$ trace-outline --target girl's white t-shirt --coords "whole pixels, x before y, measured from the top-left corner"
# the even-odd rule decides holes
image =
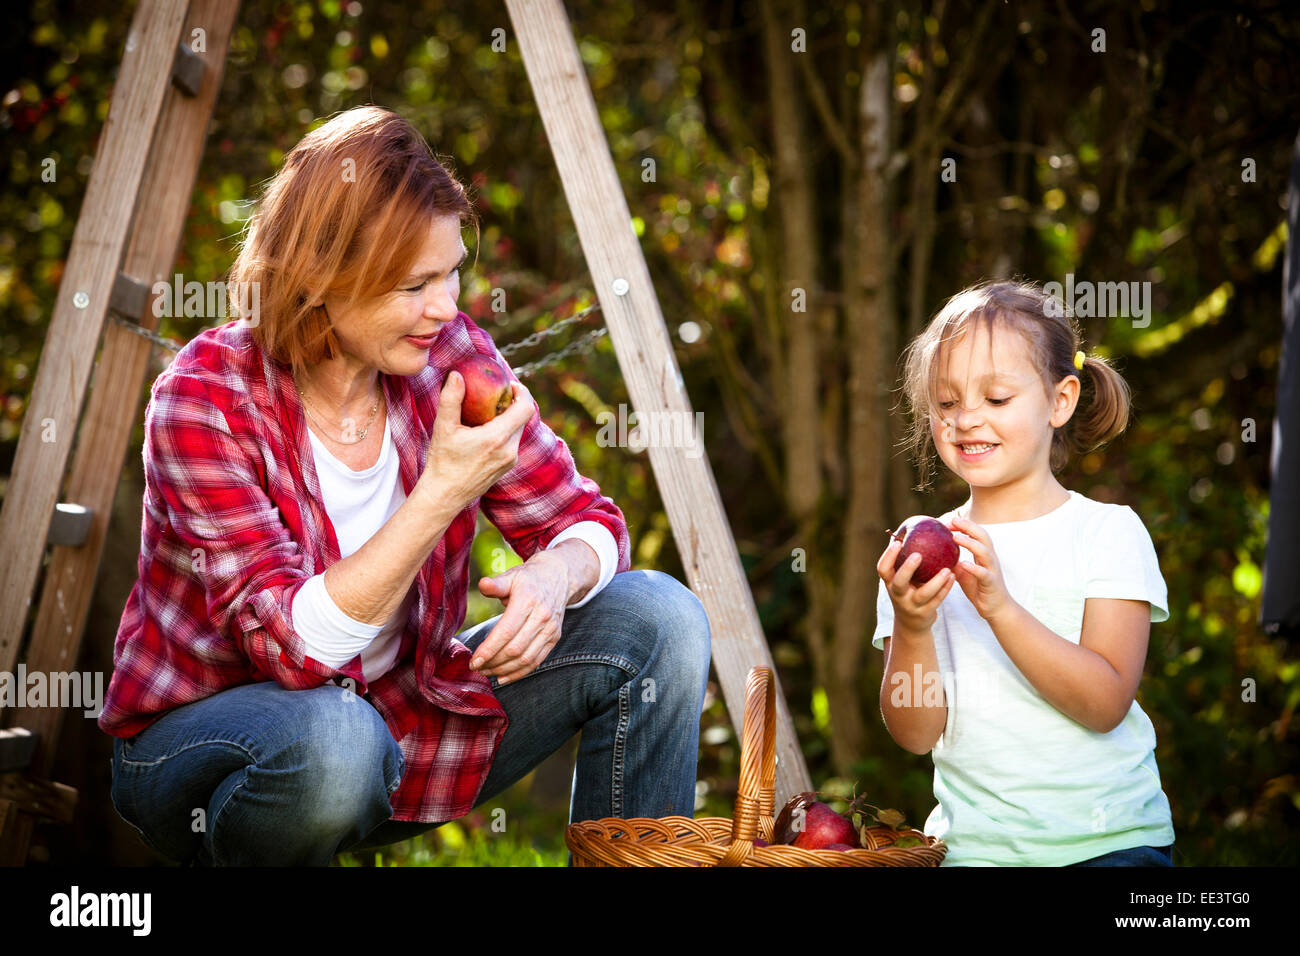
[[[337,668],[361,653],[362,675],[370,683],[394,666],[400,649],[402,633],[417,595],[414,582],[389,620],[381,626],[359,622],[344,613],[333,601],[324,584],[324,572],[309,578],[294,596],[291,608],[294,627],[313,659]],[[406,499],[387,418],[379,457],[373,466],[356,472],[334,456],[309,428],[308,432],[325,509],[336,534],[341,559],[360,549],[387,521]],[[617,567],[617,544],[609,530],[596,521],[577,522],[556,535],[547,548],[574,537],[589,543],[600,559],[601,573],[597,583],[578,601],[567,606],[570,610],[586,604],[609,583]]]
[[[946,727],[932,751],[936,805],[923,829],[948,844],[943,866],[1014,865],[1063,866],[1129,847],[1170,845],[1175,841],[1169,803],[1162,789],[1154,752],[1156,740],[1152,723],[1135,699],[1123,721],[1107,734],[1090,730],[1053,707],[1023,676],[959,586],[954,584],[941,605],[932,631],[948,709]],[[1074,644],[1079,644],[1086,598],[1116,598],[1149,602],[1152,623],[1168,619],[1167,591],[1149,533],[1132,508],[1094,501],[1071,490],[1069,499],[1053,511],[1031,520],[983,525],[993,544],[1010,596],[1052,631]],[[880,651],[893,629],[893,608],[882,580],[879,587],[874,647]],[[889,692],[912,693],[910,684],[890,687]],[[924,685],[911,699],[924,701]],[[963,547],[961,560],[973,560]]]

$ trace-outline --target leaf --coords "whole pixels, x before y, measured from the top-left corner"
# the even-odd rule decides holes
[[[903,814],[899,811],[891,809],[880,810],[877,816],[880,822],[885,825],[897,829],[903,825],[905,818]]]

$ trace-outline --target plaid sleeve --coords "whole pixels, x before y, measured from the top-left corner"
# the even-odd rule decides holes
[[[539,408],[534,400],[534,412],[521,434],[517,464],[481,497],[480,506],[485,514],[519,555],[526,560],[539,550],[545,549],[559,532],[581,521],[594,521],[606,527],[614,537],[618,551],[617,573],[630,570],[630,539],[623,513],[612,500],[603,495],[595,482],[579,474],[567,444],[541,420]],[[470,331],[480,351],[495,355],[513,381],[518,381],[508,362],[497,353],[488,334],[475,327]]]
[[[251,426],[231,430],[229,413],[212,400],[204,383],[193,376],[173,374],[158,379],[146,418],[145,466],[148,479],[166,515],[178,553],[170,556],[176,574],[196,577],[203,587],[207,617],[195,633],[200,634],[214,627],[222,639],[233,642],[251,663],[257,680],[272,679],[289,690],[316,687],[341,673],[360,679],[359,668],[335,669],[306,656],[305,644],[292,627],[292,597],[311,576],[303,567],[304,556],[266,490],[259,447],[264,441]]]

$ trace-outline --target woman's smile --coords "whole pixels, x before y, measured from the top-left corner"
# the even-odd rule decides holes
[[[434,330],[434,332],[423,336],[409,335],[404,337],[404,340],[422,350],[430,348],[435,340],[439,330]]]

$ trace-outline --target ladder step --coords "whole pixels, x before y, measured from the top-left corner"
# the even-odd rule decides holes
[[[16,727],[0,729],[0,773],[24,769],[30,765],[39,736],[23,728]]]
[[[58,502],[51,521],[46,544],[69,547],[80,547],[87,541],[93,518],[93,509],[78,504]]]
[[[73,821],[79,792],[74,788],[60,783],[35,778],[22,771],[0,773],[0,800],[10,800],[20,809],[36,817],[66,824]]]
[[[123,272],[119,272],[116,277],[110,295],[109,310],[137,324],[150,306],[151,286]]]
[[[172,69],[172,83],[186,95],[192,97],[197,96],[203,77],[206,68],[201,57],[195,53],[185,44],[181,42],[178,46],[177,54]]]

